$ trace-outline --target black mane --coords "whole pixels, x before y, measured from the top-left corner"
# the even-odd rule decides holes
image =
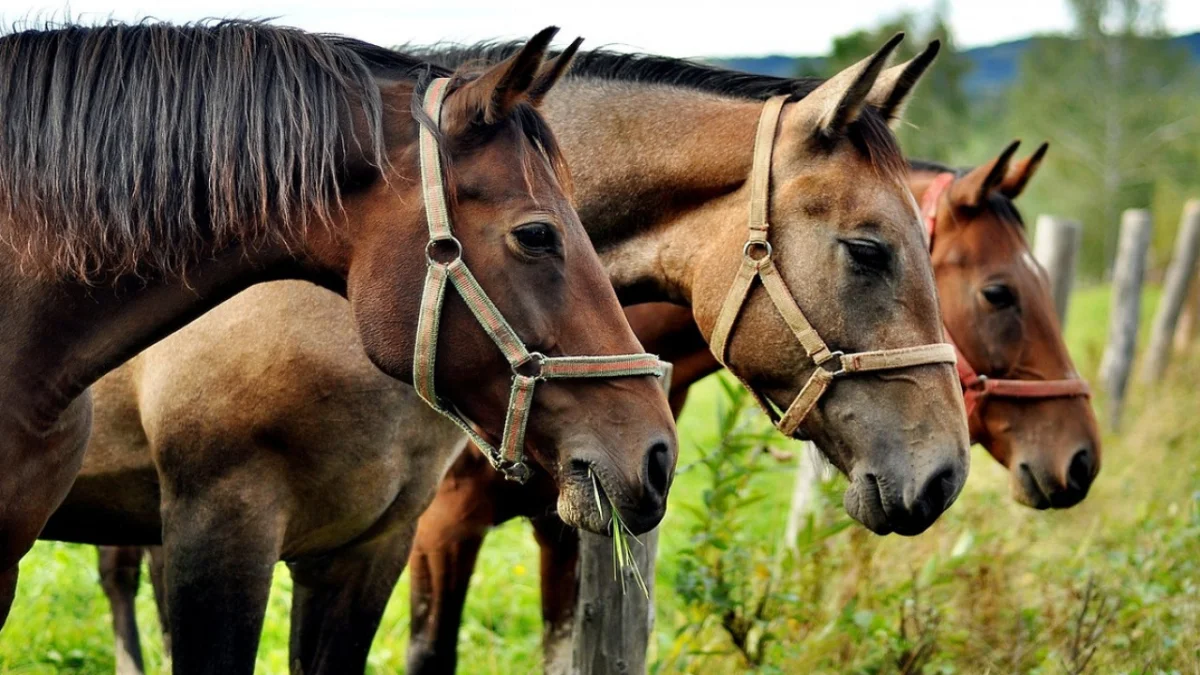
[[[675,86],[738,98],[760,100],[783,94],[802,99],[824,81],[819,78],[799,78],[793,79],[753,74],[731,70],[691,60],[636,53],[622,53],[599,49],[578,53],[568,76],[583,78]],[[473,45],[436,45],[428,48],[402,47],[405,52],[451,68],[477,63],[494,63],[514,54],[522,45],[517,42],[484,42]]]
[[[784,78],[744,73],[690,60],[644,54],[630,54],[598,49],[578,53],[567,76],[571,78],[671,86],[747,100],[763,100],[778,95],[788,95],[794,99],[804,98],[823,82],[820,78]],[[890,175],[901,175],[904,169],[904,162],[895,138],[884,119],[872,108],[868,107],[848,129],[848,137],[876,168]],[[520,42],[483,42],[472,45],[456,45],[444,44],[427,47],[404,46],[399,49],[424,60],[450,68],[474,67],[493,64],[510,56],[520,48]]]

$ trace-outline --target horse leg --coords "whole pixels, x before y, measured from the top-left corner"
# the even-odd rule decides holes
[[[396,525],[388,532],[330,554],[289,563],[294,583],[291,619],[290,660],[292,672],[305,675],[364,673],[370,648],[390,597],[407,561],[415,527],[410,523]]]
[[[50,428],[42,432],[35,432],[21,416],[20,396],[0,396],[0,434],[0,513],[0,628],[5,623],[16,593],[19,560],[31,549],[49,518],[66,497],[80,469],[91,426],[91,397],[86,392],[71,403]]]
[[[148,553],[150,577],[156,603],[162,638],[164,656],[169,658],[171,653],[171,635],[169,617],[167,606],[167,589],[164,577],[164,562],[163,548],[159,546],[145,547]]]
[[[181,501],[164,499],[164,576],[167,583],[167,604],[172,641],[172,661],[174,674],[252,675],[270,590],[273,568],[279,558],[284,518],[273,511],[269,487],[274,481],[261,479],[256,486],[235,491],[223,490],[219,496],[200,499],[193,497]]]
[[[470,579],[489,523],[476,527],[460,527],[446,531],[422,517],[419,524],[410,559],[410,611],[411,631],[407,657],[407,672],[411,675],[455,672],[457,660],[457,640]]]
[[[135,600],[139,584],[142,551],[139,547],[98,546],[98,562],[100,582],[110,604],[115,641],[116,675],[141,675],[145,672],[135,609]]]
[[[542,603],[544,672],[548,675],[564,675],[571,672],[573,626],[579,591],[579,539],[577,530],[564,524],[557,516],[547,515],[531,519],[535,536],[540,548],[541,599]]]

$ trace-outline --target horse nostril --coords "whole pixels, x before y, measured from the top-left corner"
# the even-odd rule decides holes
[[[953,502],[957,496],[958,490],[957,472],[953,466],[947,466],[928,479],[923,489],[919,494],[915,511],[921,511],[926,517],[944,512]]]
[[[646,456],[646,462],[644,474],[645,478],[645,488],[649,496],[660,501],[664,499],[668,490],[671,470],[671,453],[666,443],[658,442],[651,447]]]
[[[1068,487],[1078,490],[1083,490],[1090,486],[1093,476],[1093,463],[1091,451],[1085,448],[1078,451],[1073,457],[1069,466],[1068,473]]]

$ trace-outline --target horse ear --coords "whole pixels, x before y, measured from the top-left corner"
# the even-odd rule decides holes
[[[954,182],[949,196],[953,204],[964,207],[976,207],[982,204],[988,194],[999,187],[1007,174],[1010,161],[1021,141],[1013,141],[996,159],[978,167]]]
[[[858,118],[867,102],[867,98],[890,55],[903,38],[904,33],[898,33],[873,55],[842,71],[820,85],[796,104],[802,109],[806,108],[812,110],[816,120],[813,132],[816,136],[828,139],[837,138],[844,134],[847,127]]]
[[[1043,142],[1031,156],[1018,162],[1009,170],[1000,186],[1000,192],[1010,199],[1014,199],[1021,194],[1029,180],[1039,167],[1049,147],[1048,142]]]
[[[519,104],[529,101],[530,91],[539,73],[549,45],[559,29],[553,26],[542,30],[534,36],[515,54],[485,71],[478,77],[459,88],[447,100],[443,119],[453,120],[461,124],[477,124],[490,125],[507,118]]]
[[[534,107],[539,107],[546,95],[569,69],[578,50],[583,41],[582,36],[574,40],[564,51],[554,58],[544,63],[538,72],[528,93],[529,101]]]
[[[934,61],[940,49],[940,40],[933,40],[920,54],[905,63],[886,69],[879,75],[867,98],[867,103],[877,108],[886,121],[890,123],[899,118],[915,86],[927,69]]]

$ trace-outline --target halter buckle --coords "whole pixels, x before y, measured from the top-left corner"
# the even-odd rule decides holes
[[[840,350],[829,352],[829,357],[817,363],[818,366],[830,373],[831,376],[836,377],[844,375],[847,373],[843,360],[844,352]]]
[[[503,466],[501,470],[506,480],[522,485],[526,483],[532,475],[532,471],[527,464],[522,461],[517,461]]]
[[[767,259],[771,257],[773,253],[773,247],[769,241],[764,241],[750,240],[745,243],[743,249],[743,256],[755,262]],[[755,249],[761,249],[763,254],[759,257],[754,257],[753,253]]]
[[[518,363],[512,365],[512,370],[515,374],[539,380],[543,380],[543,372],[544,364],[547,359],[545,355],[539,352],[529,352],[526,359]]]
[[[453,234],[428,241],[425,253],[428,263],[432,265],[447,266],[462,258],[463,248],[461,242]]]

